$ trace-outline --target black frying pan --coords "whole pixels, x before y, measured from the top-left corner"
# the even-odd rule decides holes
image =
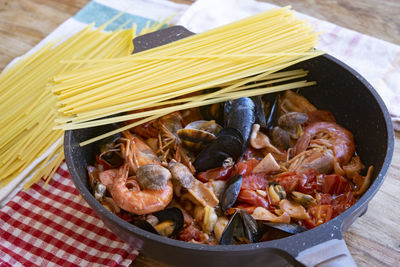
[[[97,151],[95,143],[80,148],[79,143],[93,137],[110,130],[113,126],[104,126],[93,128],[70,131],[65,132],[64,149],[66,162],[72,178],[79,192],[109,228],[120,238],[148,256],[164,262],[178,266],[261,266],[271,265],[275,266],[284,265],[289,262],[295,265],[303,265],[312,266],[318,264],[322,266],[350,266],[355,264],[343,239],[342,235],[357,218],[366,212],[368,203],[381,186],[386,175],[392,158],[394,147],[394,139],[393,128],[389,114],[382,100],[370,84],[355,71],[343,63],[329,55],[324,55],[298,64],[290,68],[303,68],[310,71],[308,79],[317,81],[318,85],[301,90],[303,95],[320,109],[328,110],[333,113],[339,124],[350,130],[354,134],[357,152],[366,166],[374,165],[373,183],[365,194],[350,208],[329,222],[308,231],[278,240],[244,245],[217,246],[193,244],[162,237],[143,230],[126,222],[105,209],[92,195],[89,190],[86,166],[93,163]],[[160,31],[142,36],[135,39],[135,52],[141,51],[170,42],[174,41],[192,34],[182,27],[175,26]]]

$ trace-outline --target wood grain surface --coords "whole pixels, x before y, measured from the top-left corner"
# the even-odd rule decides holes
[[[367,213],[356,221],[344,235],[345,239],[354,258],[360,266],[399,266],[400,258],[400,211],[399,207],[400,199],[400,134],[396,132],[396,139],[394,157],[387,177],[382,187],[370,203]],[[25,53],[64,21],[72,16],[88,2],[87,0],[71,0],[67,1],[47,0],[0,0],[0,71],[4,68],[12,59]],[[309,15],[335,23],[339,25],[395,43],[400,45],[400,0],[355,0],[351,1],[345,0],[299,0],[295,1],[283,0],[269,0],[268,2],[283,5],[291,4],[294,9]],[[131,266],[167,266],[154,260],[140,255]],[[193,1],[179,0],[175,2],[190,4]]]

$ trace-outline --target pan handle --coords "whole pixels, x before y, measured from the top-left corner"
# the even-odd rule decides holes
[[[297,261],[307,266],[330,267],[339,267],[343,266],[350,267],[356,267],[357,265],[352,257],[344,240],[342,239],[331,239],[333,240],[326,241],[317,245],[307,249],[300,252],[296,258]]]

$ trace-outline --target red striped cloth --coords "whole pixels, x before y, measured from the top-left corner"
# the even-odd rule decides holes
[[[27,266],[127,266],[135,259],[137,252],[131,248],[112,233],[107,228],[85,201],[81,198],[70,177],[64,162],[57,171],[50,183],[46,187],[40,182],[27,191],[20,192],[0,210],[0,266],[16,266],[20,265]]]

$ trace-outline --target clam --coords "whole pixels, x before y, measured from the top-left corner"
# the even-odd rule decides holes
[[[190,123],[183,129],[178,130],[177,133],[179,137],[187,148],[195,151],[199,151],[204,148],[215,139],[218,132],[223,128],[213,120],[209,121],[201,120],[199,121],[195,121]]]
[[[188,167],[181,163],[174,160],[172,160],[168,165],[168,167],[171,173],[173,179],[179,182],[180,185],[184,188],[189,189],[193,187],[194,181],[195,178],[191,172]]]
[[[155,190],[160,190],[164,189],[167,185],[168,181],[171,177],[171,174],[169,170],[160,165],[156,164],[147,164],[139,167],[136,174],[137,180],[142,188],[146,189]]]
[[[290,148],[290,136],[288,132],[277,126],[273,128],[271,132],[271,139],[273,144],[282,149],[286,149]]]
[[[304,113],[298,112],[291,112],[281,115],[278,120],[278,125],[284,128],[291,129],[295,128],[297,125],[305,123],[308,119],[308,115]]]

